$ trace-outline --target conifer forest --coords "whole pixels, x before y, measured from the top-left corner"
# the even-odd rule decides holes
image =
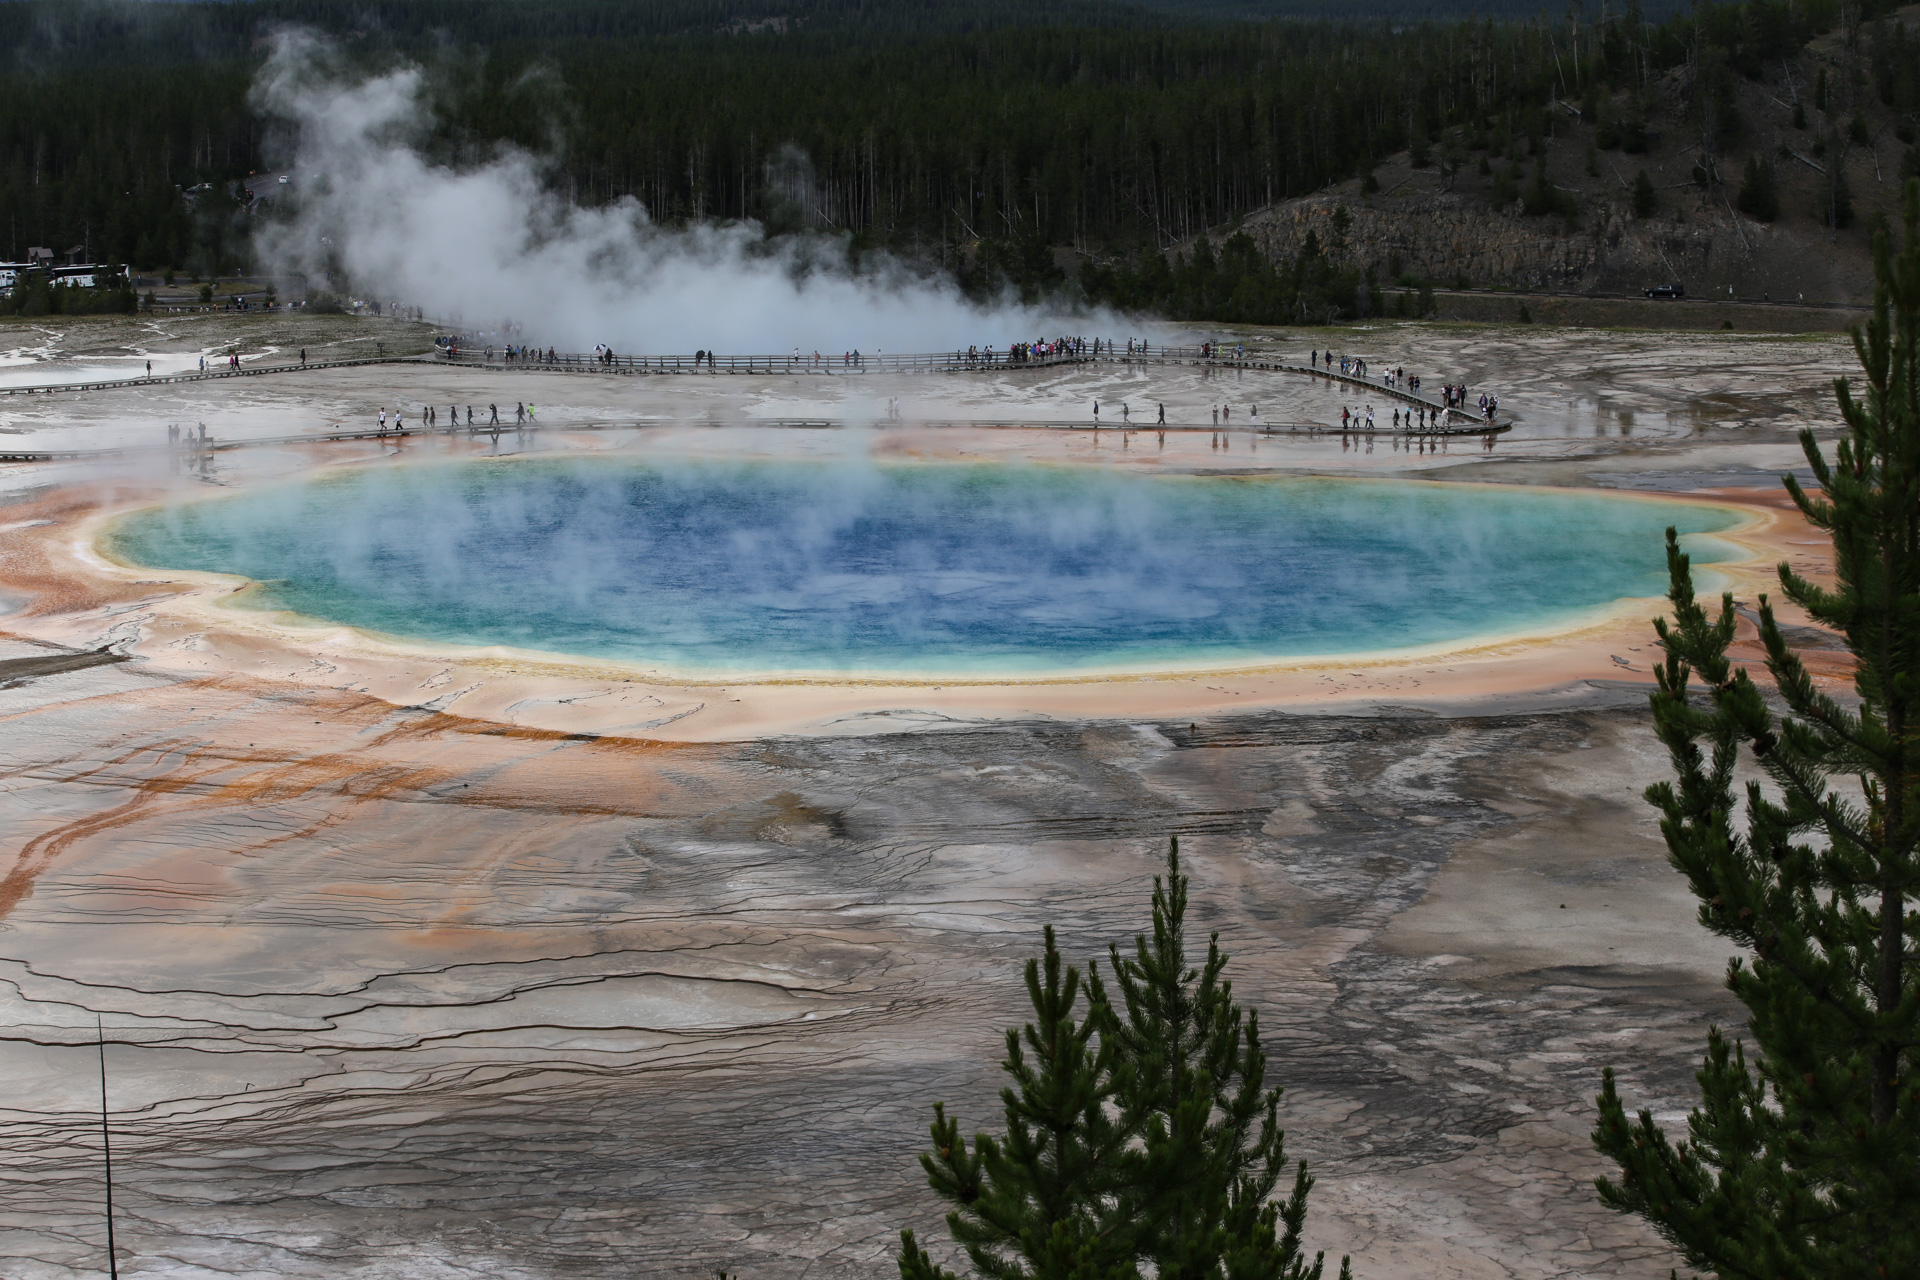
[[[1530,155],[1580,110],[1603,116],[1603,140],[1630,153],[1645,142],[1652,85],[1674,67],[1689,67],[1703,103],[1722,102],[1736,78],[1755,77],[1835,23],[1866,30],[1862,91],[1908,119],[1915,110],[1914,40],[1886,0],[1753,0],[1669,12],[1634,0],[1546,12],[1510,5],[1453,6],[1386,0],[1377,5],[1109,3],[1097,0],[888,5],[852,0],[682,0],[636,6],[605,0],[482,1],[445,8],[385,0],[289,0],[172,4],[24,0],[0,5],[0,42],[12,64],[0,85],[0,215],[14,260],[30,245],[84,245],[95,260],[214,274],[245,268],[249,252],[242,180],[284,161],[275,122],[258,112],[248,89],[272,32],[295,25],[333,35],[346,56],[372,66],[413,58],[431,68],[438,98],[433,144],[445,159],[477,158],[509,143],[548,158],[552,182],[585,205],[633,197],[657,220],[758,219],[772,234],[808,226],[841,235],[851,255],[878,249],[955,274],[975,292],[1014,285],[1031,295],[1060,287],[1068,251],[1090,266],[1076,281],[1091,297],[1183,316],[1269,320],[1304,289],[1351,299],[1354,283],[1310,259],[1270,265],[1240,244],[1168,261],[1164,251],[1206,232],[1221,240],[1248,211],[1362,174],[1396,151],[1446,171],[1526,144]]]

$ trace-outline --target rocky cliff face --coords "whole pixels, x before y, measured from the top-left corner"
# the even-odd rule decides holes
[[[1248,216],[1240,226],[1271,259],[1290,259],[1302,249],[1311,233],[1336,264],[1371,270],[1382,285],[1407,272],[1437,285],[1566,291],[1633,291],[1655,283],[1680,281],[1693,293],[1722,292],[1731,285],[1746,297],[1769,291],[1784,299],[1798,291],[1822,300],[1833,290],[1832,258],[1825,245],[1803,245],[1804,235],[1701,208],[1683,222],[1670,217],[1637,220],[1620,207],[1589,208],[1570,231],[1558,217],[1523,217],[1516,208],[1495,211],[1475,196],[1429,191],[1412,197],[1321,195],[1270,206]]]

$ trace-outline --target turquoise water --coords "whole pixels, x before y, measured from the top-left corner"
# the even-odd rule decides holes
[[[786,461],[750,462],[561,460],[425,464],[356,471],[131,514],[111,531],[112,550],[135,564],[242,575],[263,584],[249,603],[414,639],[525,648],[707,671],[1008,671],[1228,662],[1418,646],[1554,623],[1615,600],[1664,592],[1663,528],[1699,533],[1729,528],[1738,518],[1723,508],[1650,503],[1592,493],[1300,478],[1151,477],[1090,467]]]

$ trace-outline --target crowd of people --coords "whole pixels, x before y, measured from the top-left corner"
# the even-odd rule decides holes
[[[1064,358],[1146,356],[1154,350],[1145,339],[1063,337],[973,346],[953,353],[954,362],[967,366],[1012,365]],[[1409,449],[1427,450],[1427,439],[1440,440],[1447,431],[1457,432],[1450,415],[1476,416],[1488,426],[1495,425],[1499,400],[1484,392],[1470,404],[1465,383],[1446,383],[1438,389],[1439,406],[1423,402],[1392,406],[1389,424],[1396,441],[1406,436]],[[1408,398],[1421,396],[1422,378],[1396,366],[1374,376],[1367,358],[1316,349],[1309,354],[1309,366],[1316,372],[1367,381]],[[1343,441],[1370,451],[1378,425],[1374,406],[1342,406],[1339,416]],[[558,353],[555,349],[508,344],[500,348],[500,358],[507,362],[584,363],[586,358]],[[809,356],[795,346],[790,357],[751,357],[752,363],[816,369],[831,361],[816,350]],[[1207,340],[1196,349],[1202,359],[1245,359],[1245,344]],[[1210,405],[1211,422],[1216,429],[1231,427],[1234,410],[1230,404]],[[870,358],[858,349],[847,349],[841,356],[842,368],[865,371]],[[716,370],[717,353],[703,348],[692,355],[693,369]],[[595,344],[592,362],[610,366],[621,359],[608,344]],[[448,355],[458,355],[459,340],[451,336],[435,340]],[[1132,425],[1130,406],[1121,402],[1118,425],[1125,429]],[[516,407],[516,425],[522,425],[532,417],[531,405]],[[1248,406],[1249,429],[1260,429],[1259,406]],[[657,358],[664,368],[669,358],[677,368],[686,357],[646,357],[650,365]],[[423,421],[429,430],[438,421],[434,410],[427,409]],[[898,400],[889,400],[888,417],[899,417]],[[1166,424],[1165,406],[1157,407],[1157,426]],[[1094,426],[1102,425],[1098,401],[1093,406]],[[498,411],[489,405],[492,426],[499,424]],[[884,365],[884,354],[876,349],[871,360]],[[494,346],[485,347],[487,360],[495,359]],[[731,369],[742,357],[728,357]],[[467,425],[472,427],[472,410],[468,408]],[[1492,433],[1485,435],[1490,449]]]
[[[1009,343],[1003,353],[992,345],[968,347],[966,351],[954,353],[956,361],[969,365],[1007,364],[1029,362],[1061,357],[1076,357],[1088,353],[1088,343],[1084,338],[1061,337],[1049,340],[1045,339]],[[1093,342],[1093,353],[1098,354],[1101,346],[1100,339]]]
[[[476,425],[475,408],[470,404],[465,407],[464,422],[460,406],[449,404],[447,424],[443,429],[437,405],[422,405],[417,411],[417,426],[408,428],[404,408],[395,407],[390,420],[387,408],[383,406],[378,411],[376,419],[376,434],[381,437],[414,433],[436,433],[444,429],[450,433],[464,429],[470,432],[490,432],[496,436],[508,428],[496,403],[489,403],[485,408],[485,415]],[[516,431],[536,428],[538,423],[535,405],[531,402],[516,402],[511,427]]]
[[[1468,413],[1468,388],[1462,383],[1446,383],[1439,388],[1440,408],[1430,410],[1424,406],[1407,410],[1407,422],[1411,424],[1416,421],[1423,430],[1431,421],[1444,425],[1450,412]],[[1310,354],[1309,365],[1317,371],[1355,378],[1368,379],[1372,377],[1367,360],[1315,349]],[[1402,367],[1387,370],[1378,380],[1384,388],[1417,395],[1422,387],[1419,375],[1408,375]],[[1498,410],[1498,397],[1482,392],[1472,404],[1478,418],[1488,425],[1494,424]],[[1350,417],[1349,410],[1343,408],[1343,424]],[[1402,414],[1396,408],[1395,419],[1399,423]],[[1367,415],[1371,424],[1371,408]]]

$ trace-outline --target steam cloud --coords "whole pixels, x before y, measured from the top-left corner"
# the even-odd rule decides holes
[[[428,158],[421,146],[432,121],[428,76],[417,65],[354,80],[337,72],[328,46],[309,34],[281,35],[253,88],[256,105],[291,124],[295,209],[290,221],[263,229],[258,246],[274,269],[316,281],[335,263],[359,291],[423,308],[433,318],[484,328],[513,320],[529,342],[581,350],[603,342],[623,352],[681,352],[701,348],[738,352],[936,351],[1058,334],[1062,322],[1023,306],[974,306],[950,284],[921,278],[895,261],[872,261],[857,275],[835,262],[826,236],[793,236],[769,242],[753,223],[662,227],[631,197],[597,208],[580,207],[547,187],[539,158],[511,148],[473,167],[453,167]]]

